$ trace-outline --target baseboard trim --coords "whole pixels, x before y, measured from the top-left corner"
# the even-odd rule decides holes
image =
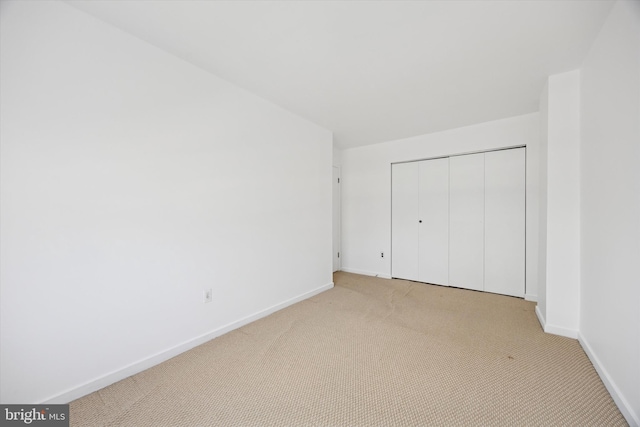
[[[302,301],[334,287],[334,282],[327,284],[282,302],[213,330],[207,333],[181,343],[175,346],[157,353],[149,357],[133,363],[122,368],[46,399],[40,404],[65,404],[94,392],[159,364],[184,352],[224,334],[267,316],[273,313],[296,303]]]
[[[391,279],[391,276],[386,274],[373,272],[369,271],[356,269],[347,268],[343,268],[340,270],[345,272],[357,274],[383,278],[387,279]]]
[[[607,371],[602,364],[585,338],[578,332],[578,340],[603,382],[621,412],[631,427],[640,427],[640,416],[636,414],[630,404],[624,397]]]
[[[565,337],[574,339],[578,339],[578,331],[576,330],[560,327],[555,325],[551,325],[547,323],[544,329],[545,332],[548,333]]]
[[[537,302],[537,295],[530,294],[526,294],[526,292],[524,298],[526,301]]]
[[[535,309],[535,312],[539,322],[544,332],[547,333],[566,337],[574,339],[578,339],[578,331],[576,330],[566,328],[553,325],[547,323],[545,318],[539,308],[538,304]]]

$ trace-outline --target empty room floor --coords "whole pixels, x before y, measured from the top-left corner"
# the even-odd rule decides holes
[[[543,333],[534,312],[535,304],[518,298],[398,280],[389,280],[341,272],[334,274],[334,288],[208,342],[152,368],[70,403],[72,426],[310,426],[525,425],[569,425],[619,426],[627,425],[577,340]]]

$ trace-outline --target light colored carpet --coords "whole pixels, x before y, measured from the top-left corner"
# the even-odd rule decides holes
[[[409,426],[438,425],[618,426],[627,424],[577,341],[543,333],[534,313],[535,304],[517,298],[396,280],[387,280],[339,272],[333,277],[337,287],[220,337],[146,371],[70,403],[72,426]]]

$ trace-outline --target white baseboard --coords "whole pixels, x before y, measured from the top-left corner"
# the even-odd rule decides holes
[[[340,270],[345,272],[357,274],[383,278],[387,279],[391,279],[391,276],[386,274],[362,270],[347,268],[343,268]]]
[[[576,330],[566,328],[554,325],[551,325],[547,323],[544,329],[545,332],[548,333],[574,339],[578,339],[578,331]]]
[[[551,325],[547,325],[544,317],[539,309],[536,305],[535,312],[542,328],[545,332],[577,339],[586,353],[616,404],[631,427],[640,427],[640,417],[633,410],[629,403],[620,392],[612,379],[595,354],[593,350],[586,340],[579,332],[563,328],[555,327]]]
[[[613,380],[596,355],[593,350],[584,337],[580,334],[578,334],[578,340],[585,352],[589,358],[610,394],[623,415],[631,427],[640,427],[640,416],[634,412],[633,408],[620,391]]]
[[[537,295],[531,294],[527,294],[525,293],[524,299],[527,301],[537,302]]]
[[[208,341],[273,313],[289,306],[318,294],[334,287],[333,281],[327,284],[310,291],[289,299],[260,311],[223,326],[212,331],[184,342],[117,370],[44,400],[41,404],[65,404],[131,376],[150,368]]]
[[[535,311],[536,315],[541,326],[544,332],[552,334],[566,337],[576,339],[578,338],[578,331],[550,324],[547,323],[543,315],[538,306],[536,306]]]

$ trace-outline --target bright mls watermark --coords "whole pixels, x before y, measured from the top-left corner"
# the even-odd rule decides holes
[[[0,405],[0,426],[22,426],[26,425],[47,427],[51,426],[60,427],[69,427],[69,405],[26,405],[12,404],[10,405]]]

